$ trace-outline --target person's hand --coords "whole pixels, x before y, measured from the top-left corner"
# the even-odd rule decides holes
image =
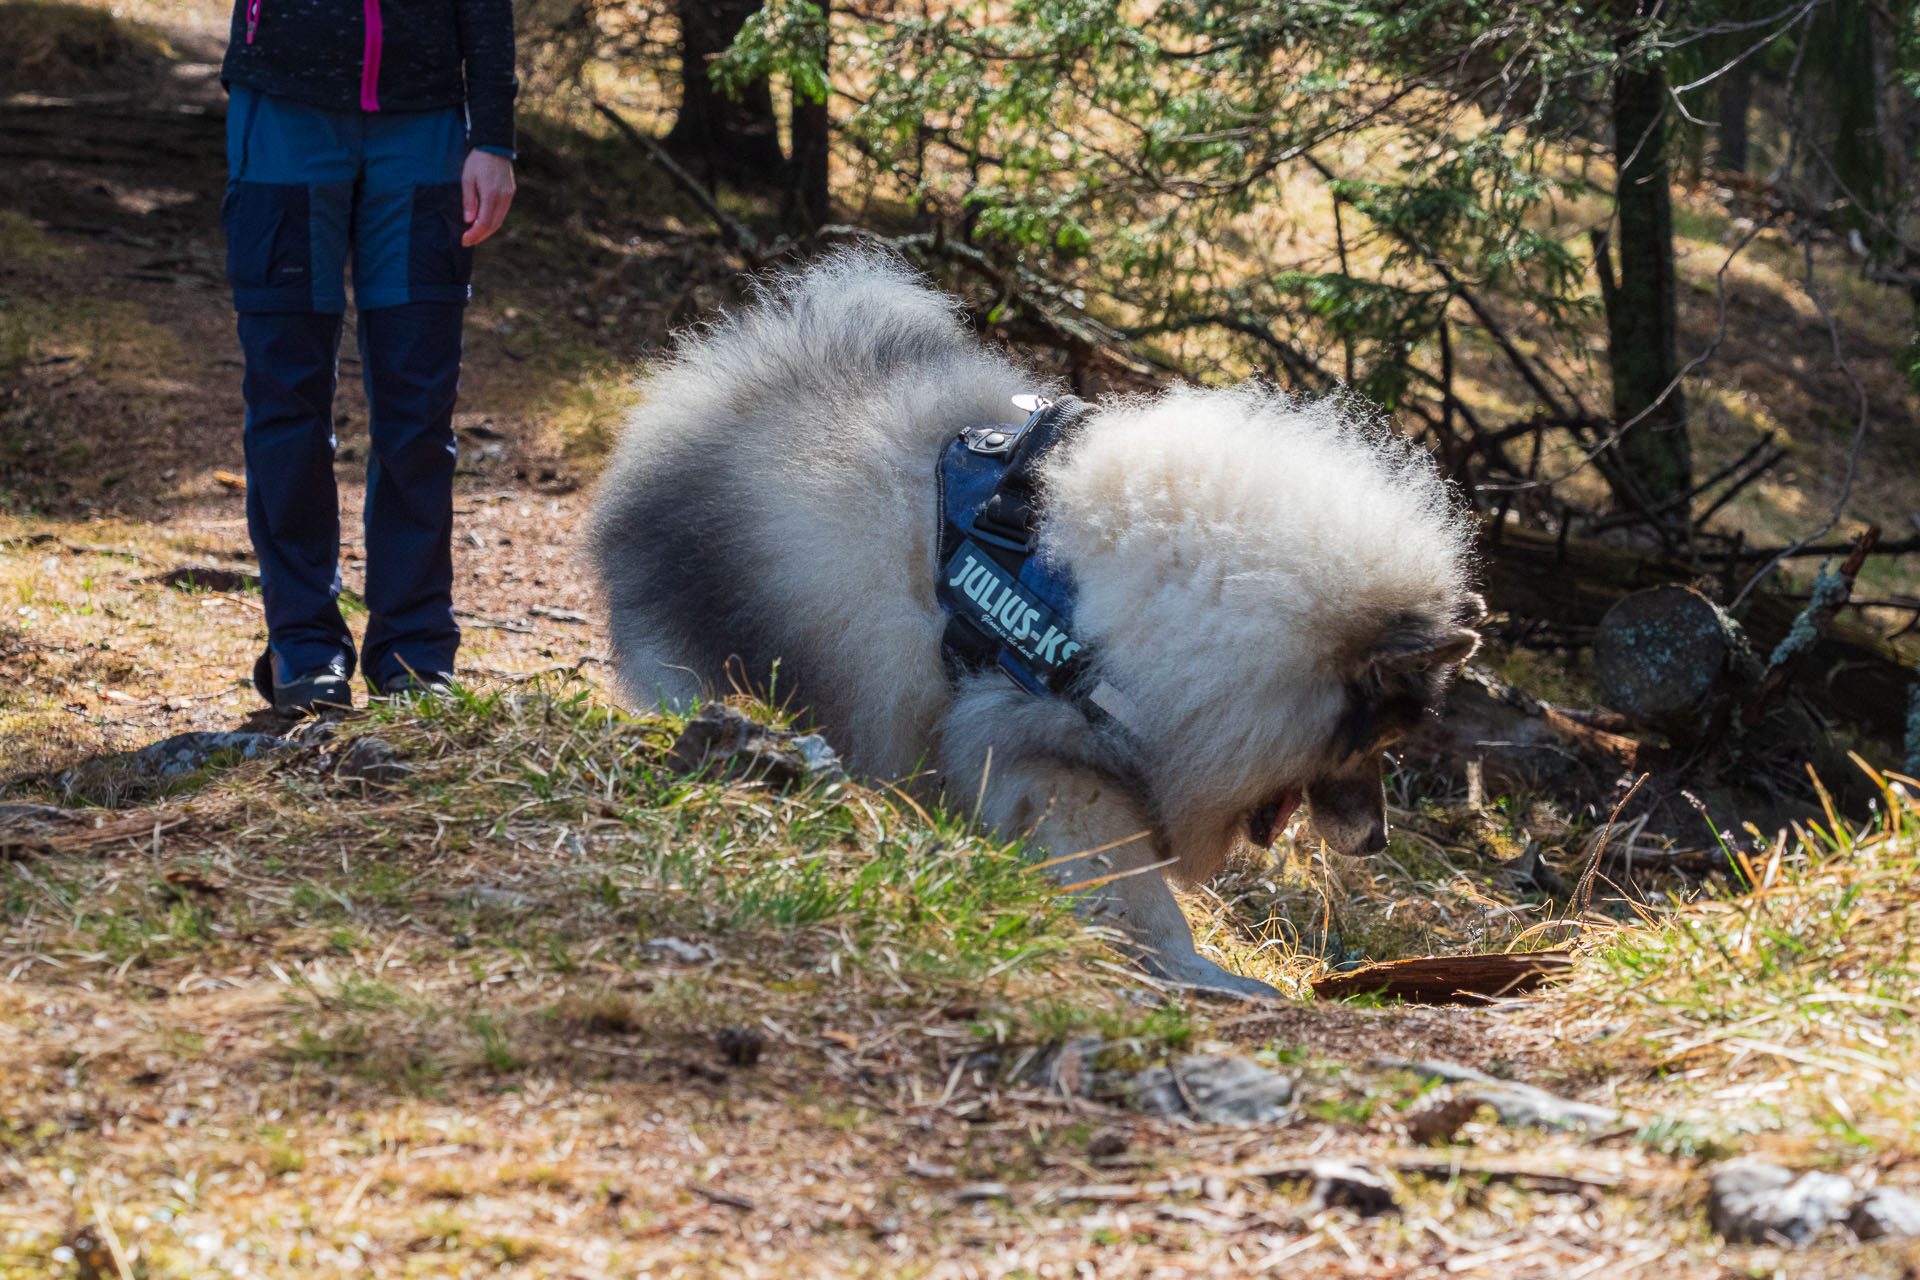
[[[475,149],[468,154],[462,173],[463,215],[467,226],[461,244],[471,247],[488,238],[501,226],[509,210],[515,190],[512,162],[506,157]]]

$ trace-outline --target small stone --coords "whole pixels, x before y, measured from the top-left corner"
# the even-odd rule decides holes
[[[1752,1161],[1743,1161],[1721,1166],[1711,1177],[1708,1205],[1710,1224],[1730,1242],[1804,1244],[1846,1216],[1857,1192],[1845,1178],[1817,1172],[1798,1174],[1778,1166]]]
[[[716,1044],[722,1058],[730,1065],[737,1067],[752,1067],[759,1061],[765,1046],[764,1036],[755,1029],[744,1027],[724,1027],[716,1033]]]
[[[1331,1160],[1315,1160],[1307,1168],[1313,1183],[1311,1206],[1314,1210],[1345,1206],[1364,1218],[1398,1211],[1399,1207],[1393,1186],[1383,1175],[1363,1165]]]
[[[992,1182],[981,1182],[959,1187],[953,1193],[954,1199],[961,1203],[973,1203],[996,1199],[1006,1199],[1009,1195],[1008,1187],[1004,1183]]]
[[[708,943],[690,943],[676,937],[662,937],[649,940],[642,944],[644,949],[655,952],[662,959],[670,962],[691,965],[706,965],[715,963],[719,960],[718,952]]]
[[[958,1171],[954,1165],[923,1161],[916,1157],[909,1157],[906,1168],[907,1172],[917,1177],[933,1179],[941,1179],[955,1177]]]
[[[1920,1237],[1920,1198],[1908,1193],[1888,1188],[1878,1188],[1868,1192],[1854,1205],[1847,1224],[1860,1239],[1869,1240],[1891,1237]]]
[[[1410,1139],[1423,1145],[1436,1146],[1451,1142],[1460,1129],[1476,1115],[1486,1103],[1473,1094],[1455,1095],[1448,1092],[1436,1095],[1423,1106],[1408,1113],[1404,1120]]]
[[[1088,1141],[1086,1150],[1089,1157],[1096,1160],[1117,1157],[1126,1151],[1130,1143],[1129,1137],[1124,1131],[1114,1128],[1105,1128],[1094,1133]]]

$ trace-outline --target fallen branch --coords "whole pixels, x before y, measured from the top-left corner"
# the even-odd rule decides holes
[[[1836,574],[1821,573],[1816,579],[1809,600],[1787,635],[1776,646],[1760,684],[1742,712],[1742,723],[1751,729],[1759,724],[1769,704],[1791,683],[1805,663],[1821,633],[1842,604],[1850,598],[1857,575],[1878,540],[1880,529],[1872,525],[1856,539],[1849,555]]]
[[[595,110],[612,124],[621,135],[641,150],[714,221],[724,240],[732,247],[745,254],[753,265],[758,266],[765,260],[765,251],[758,240],[746,226],[725,212],[702,184],[672,157],[658,141],[636,128],[608,106],[596,100],[593,104]]]

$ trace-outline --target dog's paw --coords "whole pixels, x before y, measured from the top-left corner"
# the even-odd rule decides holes
[[[1155,965],[1156,976],[1204,994],[1227,996],[1240,999],[1261,998],[1280,999],[1280,993],[1269,984],[1233,972],[1195,953],[1179,958],[1178,963]]]

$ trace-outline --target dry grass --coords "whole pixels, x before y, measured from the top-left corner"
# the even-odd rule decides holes
[[[1734,854],[1741,874],[1715,892],[1705,893],[1592,941],[1582,974],[1555,1002],[1553,1014],[1564,1034],[1602,1044],[1611,1071],[1639,1076],[1633,1093],[1649,1108],[1683,1106],[1723,1133],[1758,1132],[1788,1155],[1848,1164],[1872,1156],[1904,1158],[1920,1146],[1920,956],[1920,785],[1867,770],[1881,796],[1872,822],[1860,828],[1836,816],[1767,838],[1755,833],[1762,855]]]
[[[0,1110],[0,1277],[77,1274],[69,1256],[111,1227],[134,1275],[887,1275],[1260,1274],[1555,1276],[1654,1267],[1683,1277],[1771,1267],[1768,1250],[1723,1249],[1700,1226],[1696,1159],[1751,1142],[1715,1102],[1615,1044],[1671,1045],[1679,1022],[1734,1031],[1692,1054],[1733,1052],[1762,1008],[1794,1021],[1765,1035],[1793,1053],[1833,1058],[1841,1036],[1886,1038],[1872,1053],[1888,1072],[1908,1063],[1909,1036],[1838,993],[1898,1001],[1911,926],[1886,911],[1911,896],[1915,811],[1819,855],[1784,847],[1757,894],[1702,899],[1651,927],[1623,926],[1594,940],[1573,986],[1508,1010],[1423,1010],[1287,1003],[1267,1010],[1166,1000],[1081,928],[1019,855],[893,793],[840,783],[790,792],[677,778],[660,763],[677,721],[614,712],[582,685],[547,678],[360,716],[328,742],[201,776],[198,790],[122,818],[117,841],[0,862]],[[1014,1070],[1037,1045],[1088,1032],[1121,1043],[1119,1062],[1230,1042],[1300,1081],[1294,1122],[1250,1131],[1177,1127],[1033,1089]],[[1590,1138],[1469,1124],[1448,1152],[1408,1148],[1404,1119],[1428,1086],[1365,1064],[1377,1054],[1449,1058],[1635,1108],[1621,1133]],[[1428,898],[1420,939],[1473,941],[1464,903],[1491,892],[1475,851],[1504,828],[1463,818],[1453,845],[1417,840],[1337,890],[1344,919],[1394,919]],[[1911,1152],[1896,1082],[1845,1097],[1871,1147],[1784,1107],[1765,1141],[1855,1172]],[[1317,1206],[1263,1168],[1332,1153],[1395,1171],[1405,1213],[1378,1220]],[[1710,1013],[1687,975],[1743,932],[1760,943],[1785,928],[1821,966],[1717,973],[1731,995]],[[1900,1275],[1900,1250],[1832,1242],[1797,1258],[1795,1275]],[[388,789],[340,779],[331,762],[365,733],[393,742],[411,771]],[[1808,1096],[1796,1060],[1751,1051],[1719,1071],[1764,1098]],[[1324,940],[1306,932],[1258,953],[1266,972],[1302,980],[1325,968]],[[1220,929],[1243,926],[1249,870],[1189,906]],[[725,1027],[753,1028],[766,1046],[756,1066],[730,1065],[714,1042]],[[1115,1125],[1131,1145],[1119,1158],[1087,1155],[1091,1134]],[[1316,874],[1299,854],[1271,883],[1301,893]],[[1618,975],[1657,954],[1666,965],[1628,991]],[[1615,1041],[1581,1043],[1610,1022]]]

